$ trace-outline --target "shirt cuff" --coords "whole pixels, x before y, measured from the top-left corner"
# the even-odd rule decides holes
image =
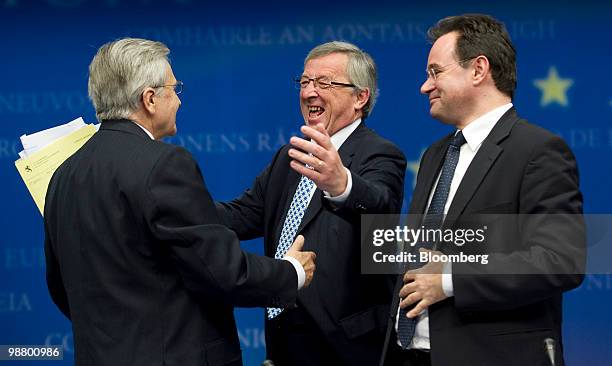
[[[442,287],[444,294],[448,297],[452,297],[454,296],[454,292],[452,278],[452,263],[450,262],[446,262],[443,264],[442,277]]]
[[[325,197],[332,202],[337,203],[344,203],[350,194],[352,187],[352,176],[350,171],[345,167],[344,168],[347,174],[347,182],[345,191],[341,194],[337,196],[333,197],[331,196],[329,192],[325,191],[324,192]]]
[[[304,285],[306,276],[304,268],[298,260],[290,256],[286,256],[282,259],[288,261],[294,266],[294,267],[297,274],[297,278],[298,282],[297,285],[297,289],[300,290]]]

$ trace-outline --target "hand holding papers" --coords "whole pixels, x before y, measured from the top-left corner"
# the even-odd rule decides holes
[[[19,153],[21,158],[14,163],[41,213],[43,215],[45,196],[49,182],[54,172],[62,163],[79,149],[97,130],[100,125],[85,124],[81,117],[71,122],[29,135],[24,135],[20,137],[25,150]]]

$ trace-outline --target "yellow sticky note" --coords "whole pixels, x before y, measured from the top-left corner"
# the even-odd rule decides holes
[[[15,165],[41,213],[44,214],[44,208],[45,198],[49,182],[56,169],[68,158],[73,154],[96,132],[96,128],[91,124],[83,127],[51,143],[27,158],[15,161]]]

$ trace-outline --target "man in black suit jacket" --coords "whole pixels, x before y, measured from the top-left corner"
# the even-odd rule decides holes
[[[304,247],[317,252],[317,276],[309,288],[299,293],[296,308],[284,308],[281,313],[271,317],[269,309],[266,318],[266,338],[267,356],[278,365],[371,365],[376,363],[380,356],[393,284],[391,276],[362,276],[360,268],[360,214],[375,213],[398,213],[402,204],[405,158],[398,148],[365,126],[363,120],[369,115],[375,102],[376,86],[376,69],[371,57],[355,46],[344,42],[329,42],[313,49],[306,58],[303,73],[297,81],[300,92],[301,109],[306,125],[300,129],[311,141],[295,137],[275,154],[272,161],[256,179],[251,188],[238,198],[230,202],[218,204],[218,211],[224,222],[244,240],[263,236],[266,256],[276,256],[280,245],[293,220],[294,196],[298,197],[300,182],[311,180],[315,183],[305,193],[307,207],[296,231],[307,237]]]
[[[299,243],[288,252],[287,260],[274,260],[241,252],[236,234],[221,225],[197,164],[187,150],[155,140],[176,133],[175,119],[182,83],[176,80],[167,58],[169,51],[162,43],[139,39],[122,39],[102,46],[90,65],[89,92],[101,124],[100,130],[78,151],[58,168],[49,184],[44,212],[46,241],[47,279],[51,298],[72,322],[76,365],[242,365],[241,353],[233,316],[233,306],[291,306],[295,301],[297,288],[312,278],[314,253],[299,252]],[[296,273],[305,270],[301,285]]]
[[[461,229],[465,223],[474,221],[489,229],[484,244],[446,245],[433,248],[447,254],[487,254],[489,263],[449,262],[431,262],[421,269],[409,271],[398,278],[390,319],[382,364],[393,365],[550,365],[552,357],[556,365],[562,365],[561,311],[562,293],[579,285],[583,279],[585,239],[576,161],[568,146],[558,137],[519,118],[511,102],[516,84],[515,51],[502,23],[486,15],[468,14],[441,19],[428,33],[433,43],[428,59],[427,78],[420,91],[429,96],[430,112],[433,117],[457,128],[455,132],[430,146],[423,155],[409,212],[413,214],[426,214],[436,206],[444,205],[443,229]],[[407,317],[416,321],[414,335],[398,318],[404,314],[397,307],[407,309]],[[446,180],[445,166],[453,166],[448,174],[452,179],[445,198],[436,187]],[[460,140],[458,158],[453,164],[450,142]]]

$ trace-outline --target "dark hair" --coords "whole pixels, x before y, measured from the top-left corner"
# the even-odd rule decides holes
[[[490,63],[493,79],[498,90],[512,98],[517,85],[516,76],[516,52],[509,35],[503,23],[488,15],[482,14],[465,14],[457,16],[451,16],[440,20],[428,30],[428,38],[432,43],[442,36],[452,32],[459,32],[455,52],[458,60],[470,59],[482,55],[486,56]]]

